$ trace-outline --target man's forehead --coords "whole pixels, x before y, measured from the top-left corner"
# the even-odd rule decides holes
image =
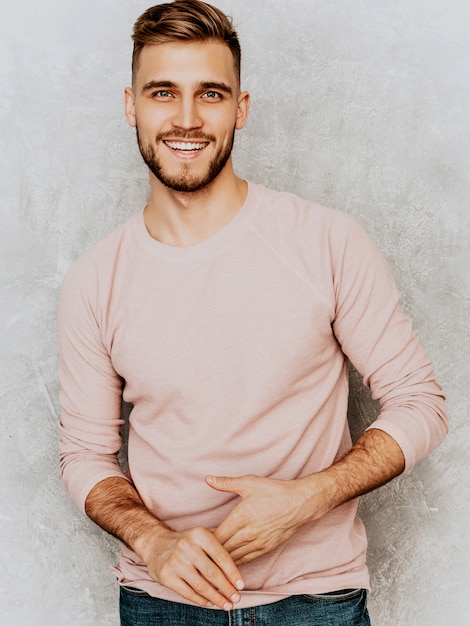
[[[139,83],[157,79],[168,80],[174,82],[186,81],[192,76],[194,82],[199,82],[210,78],[230,82],[236,82],[236,78],[233,57],[229,47],[225,43],[215,40],[171,42],[158,44],[146,45],[141,49],[137,73],[137,79]]]

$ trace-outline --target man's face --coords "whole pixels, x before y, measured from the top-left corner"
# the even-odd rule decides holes
[[[231,156],[235,130],[244,127],[248,111],[248,93],[240,94],[231,52],[225,44],[216,41],[171,43],[145,46],[142,51],[133,89],[126,89],[126,114],[129,124],[136,127],[139,146],[143,158],[153,175],[166,186],[180,192],[195,192],[207,186],[226,168]]]

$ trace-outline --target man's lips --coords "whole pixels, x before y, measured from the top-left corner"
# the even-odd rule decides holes
[[[171,149],[176,151],[185,152],[198,152],[204,149],[210,142],[194,141],[190,141],[164,140],[165,145]]]

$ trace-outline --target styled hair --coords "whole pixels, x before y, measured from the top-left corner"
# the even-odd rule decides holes
[[[200,0],[174,0],[174,1],[154,6],[146,10],[137,20],[134,25],[132,37],[134,44],[132,60],[132,77],[134,82],[138,68],[140,54],[144,46],[173,42],[218,40],[226,44],[232,53],[234,64],[235,74],[240,84],[241,62],[241,50],[238,36],[233,25],[232,19],[217,8]]]

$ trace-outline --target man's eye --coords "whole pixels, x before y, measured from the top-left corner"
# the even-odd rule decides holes
[[[207,91],[209,92],[205,92],[204,97],[207,99],[213,99],[213,100],[222,98],[221,97],[221,94],[217,93],[219,92],[211,91]]]
[[[152,95],[157,98],[167,98],[171,97],[171,93],[169,91],[165,90],[159,90],[155,92]]]

